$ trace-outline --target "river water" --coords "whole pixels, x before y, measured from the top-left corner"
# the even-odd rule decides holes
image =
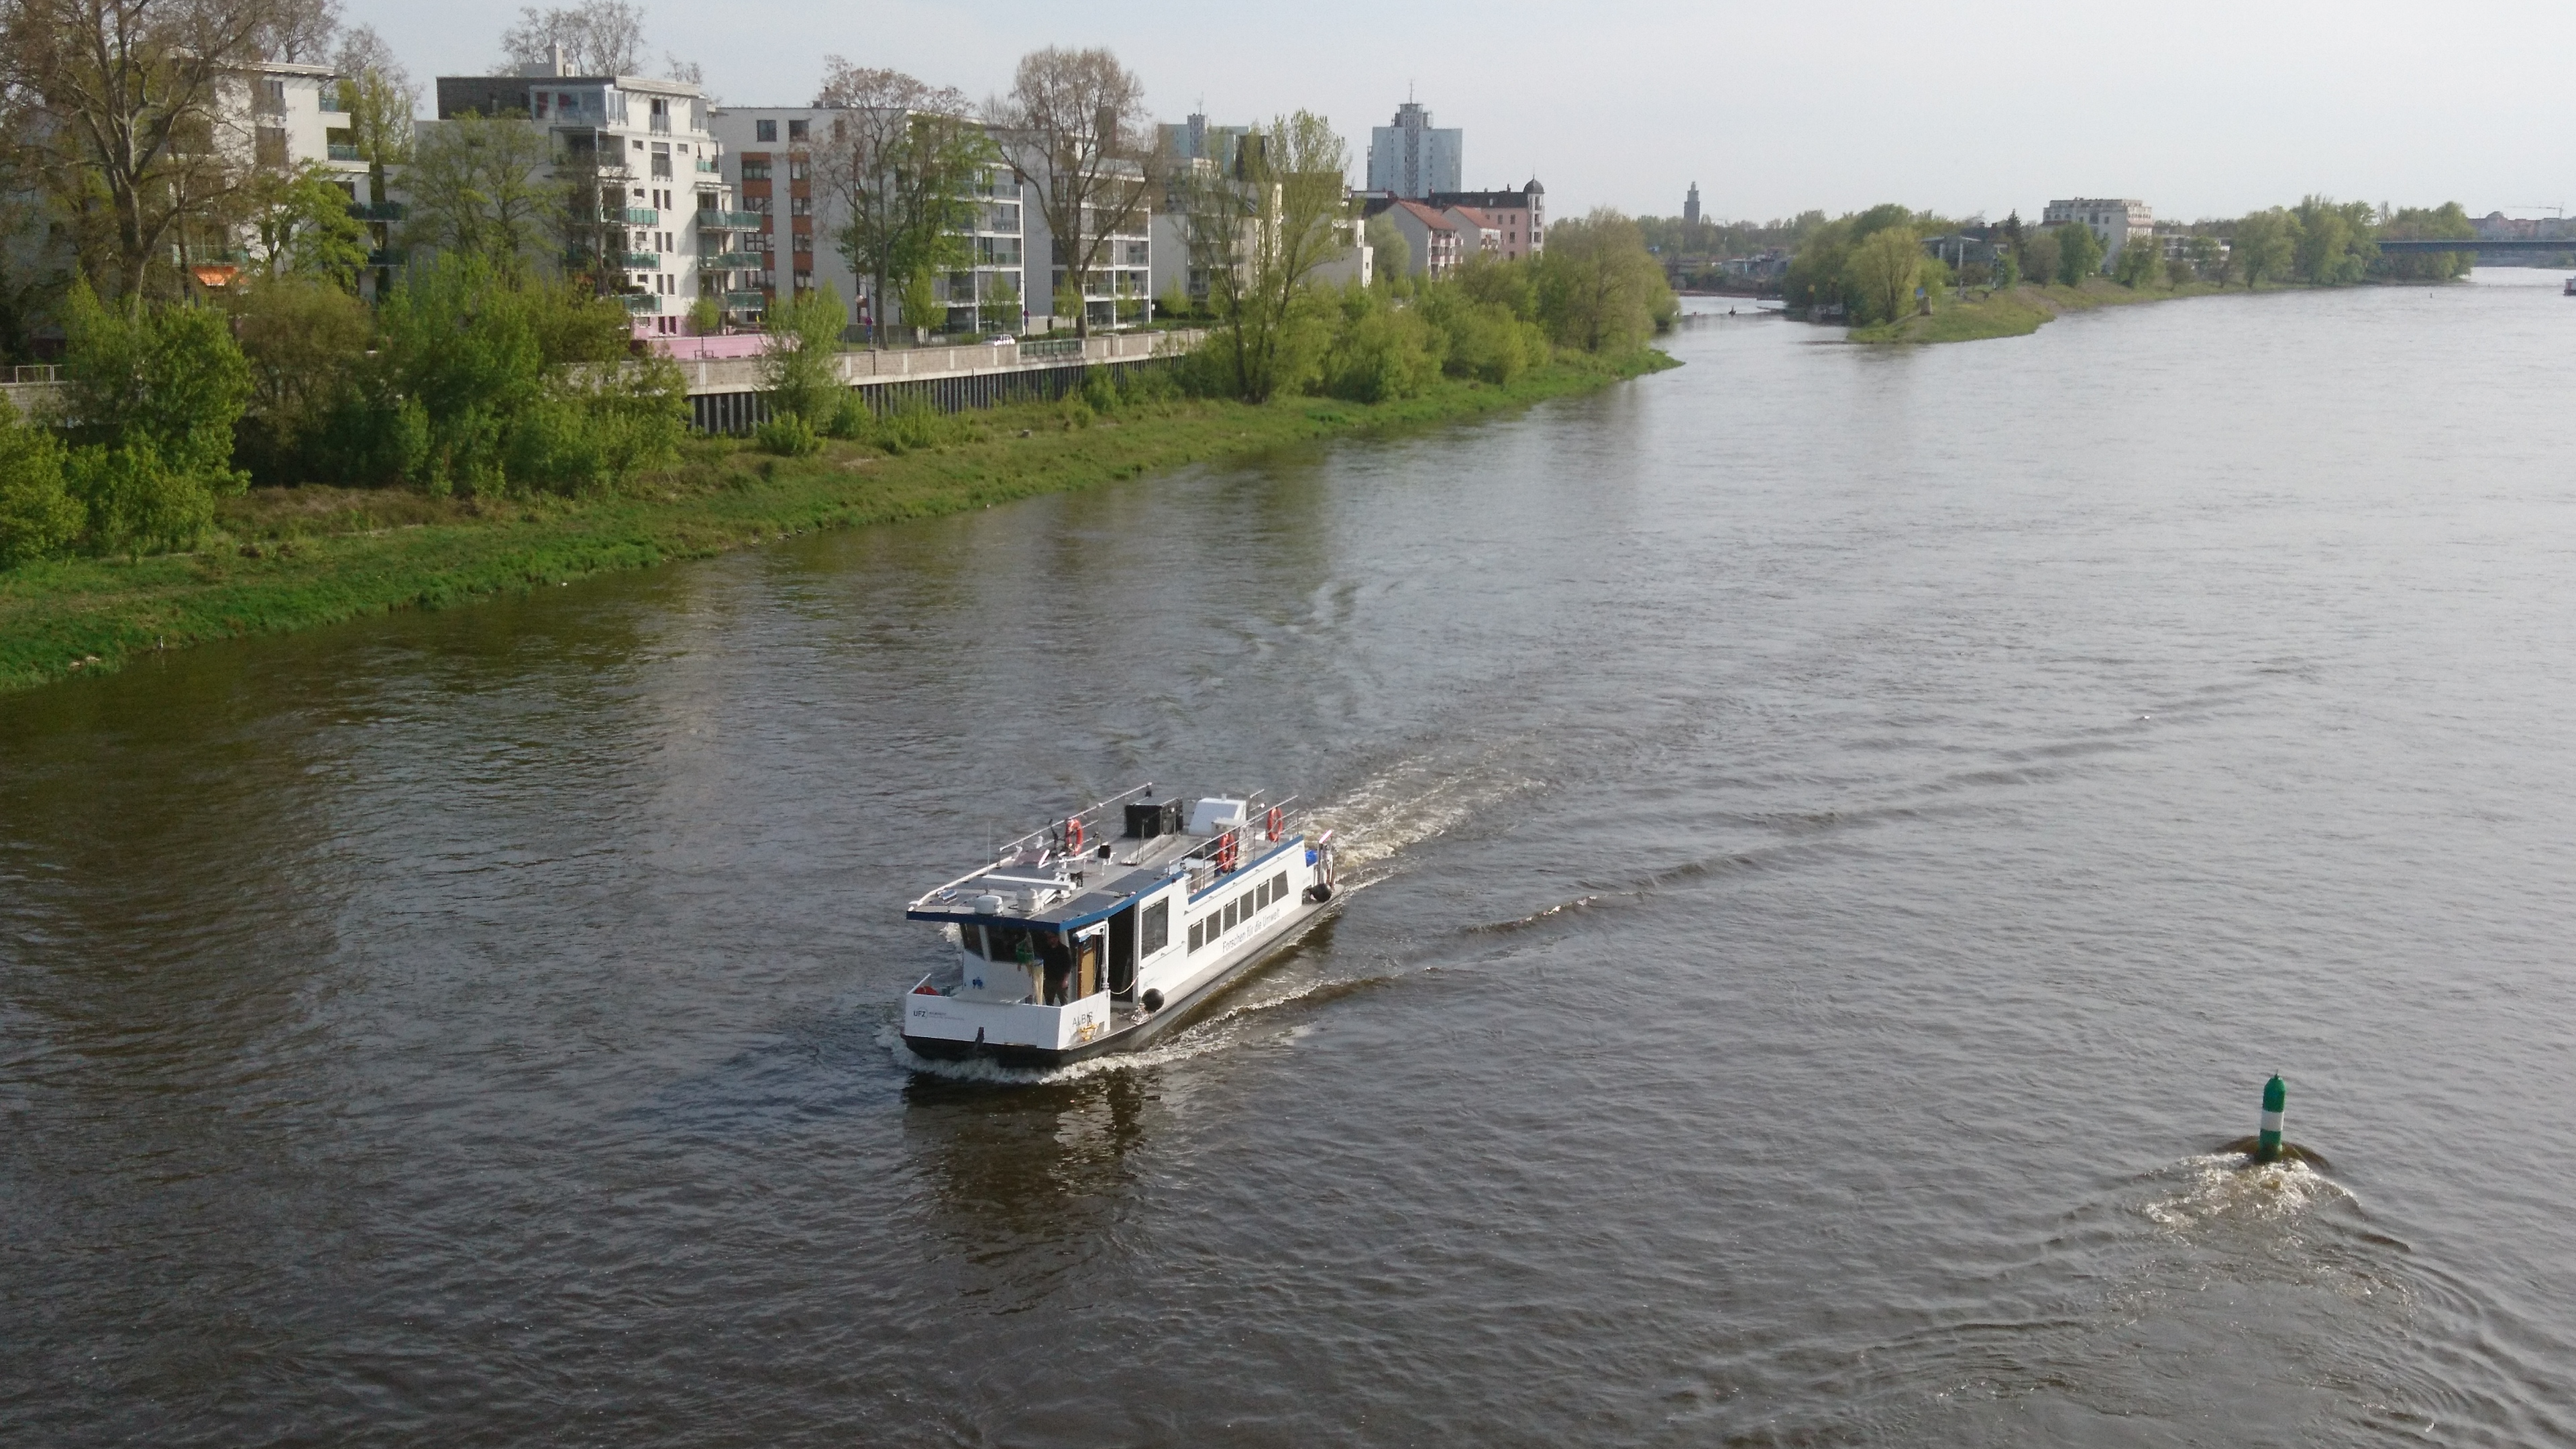
[[[1674,338],[1684,369],[1518,416],[593,581],[517,601],[216,648],[0,702],[0,1432],[7,1444],[876,1445],[2528,1444],[2576,1441],[2575,984],[2576,312],[2547,273],[2499,272],[2466,287],[2218,299],[2068,318],[2028,339],[1882,354],[1772,319],[1711,320]],[[916,1075],[890,1033],[893,998],[936,949],[901,903],[1047,815],[1149,777],[1178,792],[1262,785],[1313,800],[1360,862],[1346,908],[1199,1026],[1143,1059],[1012,1085]],[[2241,1172],[2224,1156],[2276,1069],[2290,1081],[2290,1135],[2330,1165]]]

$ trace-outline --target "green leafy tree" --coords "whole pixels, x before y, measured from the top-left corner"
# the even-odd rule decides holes
[[[2368,203],[2338,204],[2320,195],[2305,196],[2293,212],[2298,224],[2292,263],[2301,279],[2320,285],[2344,285],[2362,280],[2379,254],[2372,235],[2374,216]]]
[[[1320,360],[1319,375],[1325,394],[1365,403],[1379,403],[1417,395],[1440,377],[1443,359],[1440,334],[1427,319],[1423,307],[1395,307],[1354,286],[1341,297],[1342,313]]]
[[[840,339],[844,322],[843,303],[835,288],[828,286],[800,292],[770,307],[767,322],[768,343],[760,364],[772,415],[796,415],[815,425],[831,421],[846,387],[839,370]]]
[[[910,329],[916,341],[922,340],[930,333],[944,328],[948,314],[947,304],[942,295],[938,274],[925,267],[900,275],[892,295],[905,326]]]
[[[257,482],[339,481],[314,450],[347,395],[365,375],[373,325],[367,306],[335,284],[291,276],[247,284],[233,299],[233,329],[251,370],[252,394],[236,431],[235,456]]]
[[[2052,232],[2058,252],[2056,278],[2061,285],[2078,288],[2087,280],[2099,273],[2104,253],[2102,244],[2089,227],[2081,223],[2066,223]]]
[[[352,290],[369,257],[365,226],[349,213],[349,198],[320,163],[308,162],[288,173],[266,177],[252,192],[253,262],[271,279],[292,275],[322,280]]]
[[[907,283],[918,276],[950,272],[974,263],[969,234],[993,191],[988,179],[1003,159],[984,129],[970,118],[968,98],[953,89],[933,88],[901,71],[854,67],[836,56],[826,58],[826,76],[814,104],[834,114],[814,161],[838,249],[856,276],[869,280],[869,296],[900,301]],[[936,300],[923,314],[939,321],[918,323],[909,310],[905,320],[921,327],[944,324],[946,306]],[[887,321],[882,304],[876,310],[880,323]]]
[[[2380,225],[2378,234],[2382,239],[2435,240],[2451,239],[2474,240],[2475,229],[2459,202],[2449,202],[2438,208],[2410,208],[2393,211]],[[2469,273],[2474,261],[2474,250],[2466,247],[2458,251],[2383,253],[2373,266],[2373,273],[2396,281],[2451,281]]]
[[[560,232],[565,200],[561,187],[544,177],[550,157],[544,135],[517,115],[488,117],[468,112],[437,124],[418,139],[414,161],[403,182],[411,198],[406,237],[414,245],[481,260],[498,275],[515,278],[532,275],[550,240]]]
[[[1326,332],[1322,321],[1330,304],[1312,294],[1311,284],[1318,269],[1348,252],[1353,237],[1345,195],[1347,147],[1322,117],[1300,110],[1274,121],[1267,132],[1243,138],[1231,174],[1207,171],[1188,181],[1185,225],[1192,267],[1205,275],[1216,330],[1204,345],[1233,394],[1254,403],[1302,385]]]
[[[2133,290],[2153,286],[2165,279],[2160,245],[2151,239],[2132,240],[2122,249],[2114,265],[2114,281]]]
[[[132,309],[103,307],[84,284],[71,290],[66,309],[65,377],[74,442],[88,447],[148,450],[173,476],[215,493],[237,492],[248,480],[230,468],[234,430],[252,392],[251,371],[222,314],[208,308],[155,304]]]
[[[63,555],[73,547],[87,522],[86,509],[66,488],[64,449],[49,430],[26,422],[9,403],[0,400],[0,569]]]
[[[1007,275],[997,274],[995,282],[981,304],[981,320],[986,332],[1007,333],[1016,331],[1021,321],[1022,300],[1018,288],[1009,281]]]
[[[2247,215],[2235,224],[2231,250],[2231,267],[2250,289],[2267,279],[2283,274],[2294,262],[2299,239],[2297,217],[2277,207]]]
[[[1599,207],[1582,219],[1557,223],[1550,228],[1545,251],[1537,259],[1536,289],[1539,317],[1557,343],[1595,353],[1620,353],[1637,346],[1677,312],[1677,304],[1660,264],[1647,251],[1634,222],[1614,210]]]
[[[1846,292],[1853,310],[1853,321],[1865,324],[1890,321],[1914,311],[1914,295],[1926,262],[1920,237],[1908,226],[1879,229],[1852,249],[1847,264]]]
[[[1388,216],[1381,214],[1366,221],[1364,232],[1365,242],[1372,250],[1373,283],[1391,296],[1409,296],[1412,289],[1410,244],[1401,231]]]

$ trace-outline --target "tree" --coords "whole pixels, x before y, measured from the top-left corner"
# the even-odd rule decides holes
[[[1676,304],[1661,267],[1647,251],[1633,222],[1613,209],[1597,208],[1583,219],[1557,223],[1549,229],[1546,248],[1536,261],[1540,319],[1557,342],[1591,352],[1619,352],[1637,346],[1660,325],[1668,322]]]
[[[1381,214],[1368,220],[1365,227],[1365,239],[1373,254],[1374,283],[1393,296],[1409,295],[1411,289],[1410,246],[1402,232],[1387,215]]]
[[[110,296],[140,299],[152,274],[191,226],[220,217],[247,175],[234,158],[253,151],[222,97],[280,20],[282,0],[0,0],[0,134],[28,150],[32,169],[66,221],[84,236],[84,263],[95,289]]]
[[[572,74],[609,77],[639,73],[645,65],[644,12],[641,6],[624,0],[587,0],[579,6],[538,11],[534,6],[521,9],[519,23],[506,30],[501,39],[502,69],[509,72],[551,61],[551,46],[561,45]]]
[[[13,406],[0,401],[0,569],[58,556],[69,550],[86,524],[86,509],[67,491],[63,450],[51,431],[22,420]]]
[[[1201,167],[1187,180],[1185,225],[1192,267],[1206,276],[1209,306],[1217,320],[1217,333],[1208,343],[1236,395],[1257,403],[1300,382],[1312,350],[1305,320],[1316,308],[1307,291],[1315,272],[1351,248],[1346,188],[1347,148],[1323,118],[1302,110],[1274,121],[1268,131],[1242,137],[1231,174]]]
[[[2057,280],[2063,286],[2078,287],[2099,272],[2104,252],[2102,244],[2089,227],[2079,222],[2070,222],[2053,230],[2058,252]]]
[[[766,321],[768,344],[761,358],[761,371],[772,415],[796,415],[817,426],[829,421],[846,386],[839,371],[839,351],[844,305],[836,290],[827,284],[818,290],[803,290],[769,308]]]
[[[1141,224],[1148,201],[1143,169],[1121,145],[1142,110],[1142,82],[1106,49],[1068,50],[1050,46],[1022,57],[1010,92],[989,105],[987,113],[1020,180],[1038,187],[1038,203],[1052,240],[1052,265],[1064,273],[1056,289],[1059,313],[1069,290],[1079,333],[1088,336],[1089,278],[1112,260],[1112,238]]]
[[[2300,278],[2319,285],[2339,285],[2360,281],[2379,254],[2371,235],[2374,217],[2368,203],[2337,204],[2327,197],[2313,194],[2302,199],[2293,214],[2298,222],[2292,262]]]
[[[1854,321],[1869,323],[1892,321],[1912,311],[1914,292],[1925,261],[1921,239],[1911,227],[1899,226],[1880,229],[1852,249],[1847,267],[1848,293],[1854,307]]]
[[[2237,222],[2231,248],[2231,265],[2251,289],[2269,277],[2279,275],[2293,263],[2297,241],[2297,219],[2278,207],[2249,214]]]
[[[291,173],[267,176],[252,194],[252,229],[257,267],[272,279],[293,275],[321,279],[353,292],[369,256],[364,227],[349,211],[349,198],[320,163],[308,162]]]
[[[328,477],[327,467],[315,456],[318,439],[365,369],[373,322],[365,305],[341,287],[307,277],[251,280],[231,297],[234,331],[248,365],[252,388],[246,411],[235,431],[235,457],[261,482],[299,482]]]
[[[2114,267],[2114,281],[2132,289],[2154,285],[2163,275],[2161,248],[2150,239],[2132,241],[2121,250]]]
[[[386,168],[410,161],[418,96],[414,82],[396,60],[389,45],[371,27],[361,26],[345,35],[335,62],[340,75],[340,99],[359,158],[369,163],[369,201],[385,202]]]
[[[407,235],[414,244],[483,259],[508,276],[525,275],[553,232],[562,207],[561,196],[541,175],[550,159],[544,134],[514,116],[491,118],[468,112],[431,128],[417,143],[415,161],[404,181],[412,199]]]
[[[66,307],[68,414],[76,421],[69,433],[76,443],[112,449],[146,448],[176,474],[214,492],[237,492],[245,480],[230,469],[234,430],[253,389],[250,368],[221,314],[209,308],[161,304],[112,310],[102,306],[85,286],[75,285]]]
[[[960,91],[935,88],[898,71],[855,67],[832,55],[814,105],[835,111],[815,164],[839,249],[855,275],[868,279],[878,325],[890,323],[886,304],[906,281],[971,265],[968,237],[982,205],[983,175],[1002,160],[988,135],[965,116],[969,103]]]
[[[2437,209],[2411,208],[2390,211],[2378,229],[2384,239],[2447,239],[2474,240],[2475,229],[2458,202],[2450,202]],[[2448,281],[2467,274],[2474,262],[2474,250],[2465,246],[2459,251],[2383,253],[2373,267],[2373,273],[2402,281]]]

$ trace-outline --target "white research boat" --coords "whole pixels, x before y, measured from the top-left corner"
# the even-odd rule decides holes
[[[1291,799],[1270,803],[1260,794],[1157,801],[1150,783],[1096,804],[1003,846],[996,861],[913,900],[906,918],[950,927],[954,960],[925,975],[902,997],[902,1041],[915,1054],[932,1059],[988,1058],[1004,1066],[1049,1067],[1142,1046],[1191,1015],[1229,980],[1291,938],[1334,900],[1331,831],[1309,839]]]

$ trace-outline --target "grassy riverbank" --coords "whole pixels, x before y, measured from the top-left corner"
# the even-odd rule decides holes
[[[397,609],[446,606],[668,560],[705,556],[804,532],[944,514],[1347,434],[1422,426],[1581,393],[1677,363],[1650,349],[1620,360],[1564,360],[1500,387],[1445,380],[1423,396],[1373,406],[1304,396],[1258,405],[1202,400],[1144,403],[1093,419],[1078,405],[1023,405],[962,416],[946,424],[947,441],[898,454],[841,442],[803,460],[771,457],[733,439],[692,439],[681,464],[607,498],[449,499],[401,490],[261,489],[223,504],[215,534],[195,553],[124,559],[79,559],[0,570],[0,691],[27,688],[82,671],[112,669],[137,653],[256,633],[288,631]]]
[[[2231,289],[2212,283],[2191,283],[2176,287],[2132,289],[2098,277],[2079,287],[2027,284],[2007,290],[1972,293],[1970,300],[1940,300],[1930,316],[1909,316],[1890,323],[1850,330],[1847,341],[1865,344],[1930,344],[2026,335],[2065,312],[2220,294]]]

